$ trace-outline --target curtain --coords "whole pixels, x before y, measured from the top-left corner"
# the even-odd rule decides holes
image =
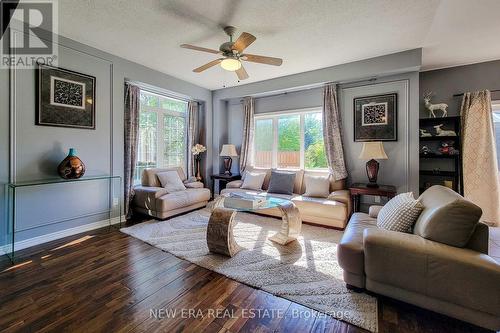
[[[240,156],[240,174],[242,174],[246,166],[250,163],[252,154],[252,145],[254,133],[254,99],[251,97],[245,97],[243,102],[244,120],[243,133],[241,149]]]
[[[495,144],[495,137],[492,117],[491,96],[488,90],[469,93],[465,93],[462,102],[461,110],[462,124],[462,146],[463,182],[464,196],[479,206],[483,210],[482,221],[488,224],[498,226],[500,222],[500,183]]]
[[[124,123],[125,127],[124,154],[124,203],[127,220],[132,216],[130,205],[134,194],[133,191],[135,167],[137,162],[138,136],[139,126],[139,114],[140,92],[139,87],[129,84],[125,84],[125,108]]]
[[[344,179],[348,176],[345,164],[342,139],[342,127],[338,104],[336,89],[337,88],[335,84],[327,84],[323,90],[323,134],[325,150],[326,155],[329,168],[335,180]]]
[[[196,172],[195,167],[195,161],[194,156],[191,151],[191,148],[196,144],[198,139],[197,135],[198,125],[198,102],[194,101],[189,101],[188,106],[188,129],[187,138],[188,158],[187,165],[188,163],[188,168],[187,172],[188,178],[194,176],[195,176]]]

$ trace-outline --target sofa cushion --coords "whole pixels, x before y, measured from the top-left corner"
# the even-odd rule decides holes
[[[413,226],[420,214],[423,208],[422,204],[418,200],[414,200],[413,193],[409,192],[410,193],[401,193],[387,202],[380,210],[377,217],[377,226],[382,229],[401,232],[409,232],[411,227]]]
[[[293,172],[288,172],[278,171],[272,170],[270,182],[268,190],[269,193],[285,194],[289,194],[289,195],[293,194],[293,191],[296,174]]]
[[[160,182],[157,176],[157,173],[162,172],[169,171],[173,171],[171,170],[177,171],[178,174],[182,181],[186,180],[186,177],[182,168],[180,167],[173,167],[169,168],[149,168],[144,170],[141,177],[141,185],[144,186],[158,187],[162,187]]]
[[[178,174],[177,171],[172,170],[172,171],[159,172],[158,171],[157,176],[163,188],[165,188],[168,193],[176,192],[185,190],[187,188],[186,187],[183,183]]]
[[[338,246],[338,260],[341,267],[351,273],[358,275],[364,275],[364,254],[363,233],[365,229],[379,229],[376,225],[376,219],[372,218],[367,214],[363,213],[354,213],[351,218],[342,238]]]
[[[211,194],[209,189],[203,188],[194,188],[192,189],[187,189],[183,191],[175,192],[164,195],[157,199],[156,207],[157,211],[162,212],[168,211],[172,210],[186,207],[191,205],[209,200]]]
[[[257,190],[261,190],[262,188],[263,183],[266,176],[266,173],[260,172],[251,172],[249,171],[245,173],[245,178],[241,186],[242,189]]]
[[[330,192],[329,190],[330,186],[329,176],[321,176],[305,175],[304,178],[305,187],[305,191],[304,196],[315,197],[320,197],[325,198],[329,196]]]
[[[334,217],[338,219],[345,219],[347,216],[347,208],[346,204],[338,201],[331,200],[324,198],[320,198],[308,197],[301,195],[294,195],[291,200],[298,208],[302,216],[303,215],[322,217]],[[275,195],[270,193],[269,195]]]
[[[266,174],[262,187],[262,189],[267,190],[267,189],[269,185],[271,173],[271,169],[269,168],[260,168],[249,166],[248,165],[245,169],[245,170],[242,175],[242,180],[243,182],[246,177],[247,172],[251,172],[264,173]]]
[[[419,197],[419,201],[424,205],[424,209],[417,221],[414,228],[414,233],[424,238],[445,244],[458,247],[464,247],[468,242],[472,235],[482,213],[482,209],[471,202],[466,200],[461,195],[446,187],[437,185],[429,188]]]

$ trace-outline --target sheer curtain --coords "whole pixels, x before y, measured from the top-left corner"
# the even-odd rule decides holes
[[[482,221],[488,224],[498,226],[500,222],[500,183],[495,144],[495,137],[492,116],[491,96],[488,90],[469,93],[465,93],[462,102],[461,110],[462,124],[462,152],[463,168],[464,196],[479,206],[483,209]]]
[[[240,156],[240,174],[243,174],[243,172],[248,163],[250,163],[252,151],[252,144],[254,133],[254,99],[251,97],[245,97],[243,102],[244,120],[243,133],[241,149]]]
[[[195,167],[195,160],[193,155],[190,149],[196,144],[198,139],[197,135],[198,127],[198,102],[194,101],[188,101],[188,122],[187,143],[188,155],[187,160],[188,168],[187,173],[188,177],[195,176],[196,172]]]
[[[345,164],[342,137],[342,127],[340,114],[338,106],[337,93],[337,88],[335,84],[327,84],[323,90],[323,134],[325,150],[326,155],[329,168],[335,180],[343,179],[347,178],[348,175]]]
[[[135,167],[137,162],[138,139],[139,123],[140,88],[126,82],[125,86],[124,121],[125,132],[124,143],[124,205],[127,220],[132,216],[132,212],[130,208],[130,204],[133,198],[133,187]]]

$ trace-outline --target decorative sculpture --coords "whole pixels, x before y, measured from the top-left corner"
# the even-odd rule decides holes
[[[424,98],[425,107],[429,110],[429,118],[436,118],[436,114],[433,111],[440,110],[443,112],[442,117],[446,117],[447,115],[447,109],[448,105],[444,103],[434,104],[433,105],[430,101],[433,95],[432,91],[424,94],[423,98]]]
[[[432,127],[434,127],[436,131],[436,135],[439,136],[457,136],[456,132],[452,130],[444,130],[441,128],[443,125],[444,124],[440,124],[438,125]]]
[[[432,134],[428,132],[424,129],[419,129],[420,133],[420,137],[432,137]]]

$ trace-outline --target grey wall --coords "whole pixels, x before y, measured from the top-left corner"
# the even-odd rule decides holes
[[[381,162],[380,183],[393,184],[397,186],[399,191],[413,191],[418,194],[418,138],[419,82],[418,69],[420,65],[420,49],[332,67],[317,71],[299,74],[237,87],[214,91],[213,97],[214,105],[214,121],[213,152],[224,143],[233,143],[239,148],[241,144],[243,114],[240,99],[246,95],[255,96],[255,113],[260,113],[322,106],[322,90],[318,85],[324,82],[362,80],[354,84],[341,84],[339,91],[340,106],[344,123],[344,137],[346,156],[351,182],[366,181],[364,162],[357,159],[362,143],[353,143],[352,110],[352,101],[353,97],[394,92],[398,92],[398,141],[383,144],[391,160]],[[214,170],[220,170],[221,164],[218,157],[214,156]],[[374,77],[378,78],[375,82],[363,81]],[[292,91],[285,94],[272,95],[283,91]],[[238,171],[237,166],[233,165],[233,173]],[[270,96],[261,96],[271,93]]]
[[[77,148],[79,157],[85,162],[87,168],[86,175],[119,175],[123,177],[123,145],[124,83],[126,79],[145,83],[198,100],[202,103],[202,126],[205,136],[202,141],[211,142],[212,112],[212,93],[208,90],[140,65],[65,38],[59,36],[59,67],[96,76],[96,130],[89,130],[35,126],[35,76],[33,70],[18,69],[10,76],[8,70],[0,70],[0,182],[35,180],[57,177],[56,168],[58,164],[66,155],[69,147]],[[101,220],[108,215],[98,213],[107,208],[107,182],[97,182],[46,186],[26,189],[19,192],[17,230],[24,230],[17,235],[17,240],[22,240]],[[210,175],[212,164],[210,150],[204,173]],[[7,225],[5,215],[1,214],[1,229],[4,236]],[[0,208],[5,212],[3,193],[0,199]],[[16,96],[9,106],[9,92]],[[15,122],[9,135],[9,119]],[[13,143],[13,150],[9,153],[9,143]]]
[[[431,91],[436,94],[431,101],[433,103],[447,103],[449,106],[448,111],[448,115],[459,115],[461,102],[461,97],[453,97],[454,94],[459,94],[465,92],[469,92],[486,89],[492,90],[496,90],[500,89],[500,60],[481,63],[423,72],[420,73],[420,87],[421,95],[425,92]],[[420,110],[421,117],[428,117],[428,113],[425,109],[421,96],[420,98]],[[492,94],[493,99],[500,99],[500,91]]]

